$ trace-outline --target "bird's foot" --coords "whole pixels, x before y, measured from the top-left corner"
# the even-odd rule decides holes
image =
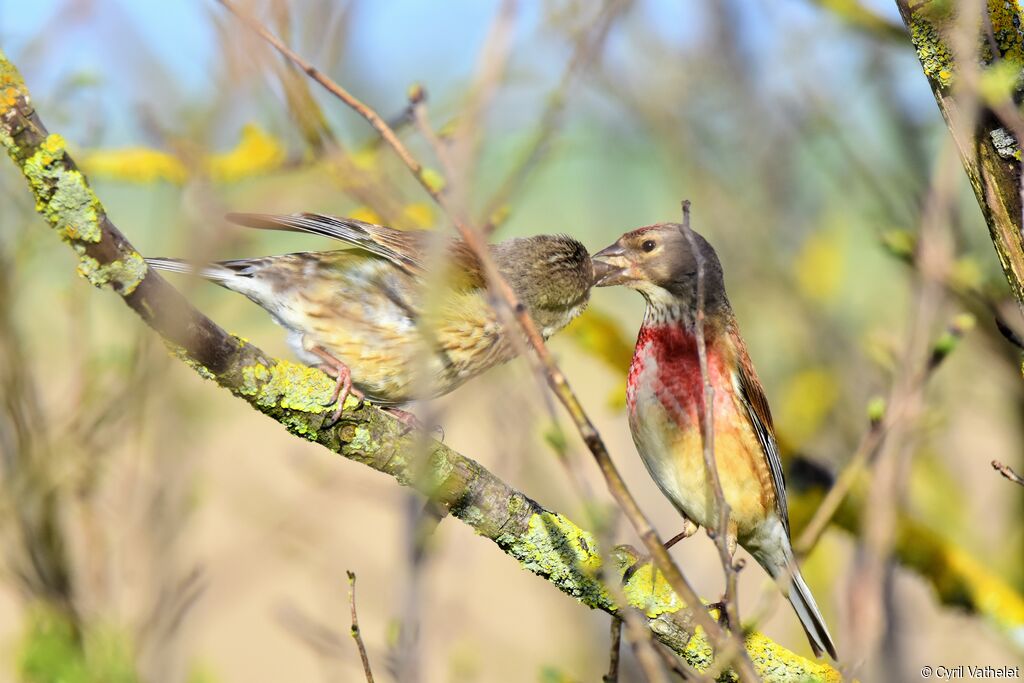
[[[667,550],[671,549],[677,543],[695,534],[699,527],[696,523],[684,517],[684,523],[682,531],[663,543],[663,547]],[[623,575],[623,584],[627,583],[636,571],[645,564],[653,562],[653,558],[648,554],[638,556],[636,561],[631,566],[627,568]]]
[[[343,362],[336,358],[320,347],[316,347],[311,351],[325,361],[318,367],[336,380],[335,387],[330,398],[324,405],[329,406],[337,404],[337,408],[331,417],[327,426],[334,425],[339,420],[344,408],[345,401],[349,395],[355,396],[361,403],[364,399],[364,395],[357,388],[353,387],[351,371]]]
[[[682,531],[668,540],[663,544],[666,550],[669,549],[679,542],[695,534],[698,529],[698,525],[688,518],[684,518],[684,522]]]

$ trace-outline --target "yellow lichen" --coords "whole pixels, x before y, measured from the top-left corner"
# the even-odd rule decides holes
[[[944,88],[948,88],[953,82],[953,59],[951,51],[946,44],[940,31],[934,22],[935,18],[925,16],[926,12],[918,12],[913,15],[910,24],[910,30],[911,38],[926,76]]]
[[[560,514],[545,511],[531,515],[526,533],[519,535],[506,534],[494,539],[526,569],[547,579],[588,606],[596,608],[611,607],[612,600],[596,576],[602,567],[601,557],[597,550],[596,541],[590,533],[584,531]]]
[[[790,652],[759,633],[751,633],[745,637],[746,650],[759,677],[767,683],[838,683],[844,679],[839,671],[827,664],[816,662]],[[699,671],[706,671],[713,662],[713,650],[703,630],[698,627],[686,646],[683,655],[688,663]],[[737,680],[732,671],[719,676],[719,681],[733,681]]]
[[[0,50],[0,113],[16,105],[19,98],[29,101],[29,94],[22,78],[18,70],[6,57],[2,50]]]
[[[681,599],[676,595],[662,573],[655,570],[650,560],[642,560],[627,546],[619,546],[614,553],[620,574],[631,570],[629,579],[623,586],[623,592],[629,604],[645,613],[648,617],[653,618],[665,613],[676,612],[685,606]],[[640,561],[639,567],[633,567]]]

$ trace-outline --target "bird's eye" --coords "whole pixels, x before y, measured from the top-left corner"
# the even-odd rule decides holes
[[[650,252],[654,250],[656,246],[656,241],[648,239],[644,241],[641,245],[642,250],[645,252]]]

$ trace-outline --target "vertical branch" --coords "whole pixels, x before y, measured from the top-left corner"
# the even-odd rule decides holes
[[[740,629],[737,590],[738,567],[733,560],[734,545],[730,532],[730,519],[731,510],[724,496],[714,448],[714,403],[715,391],[710,378],[707,357],[705,330],[705,265],[703,253],[699,248],[690,225],[690,200],[682,200],[682,231],[695,257],[697,269],[697,297],[695,317],[695,332],[701,377],[703,386],[703,409],[699,417],[699,422],[707,481],[712,487],[718,509],[717,523],[714,533],[714,540],[720,556],[726,583],[722,606],[727,623],[732,629]]]
[[[988,40],[981,50],[981,27],[968,21],[965,30],[971,33],[966,36],[974,50],[957,50],[957,23],[971,18],[960,15],[970,10],[974,3],[947,3],[936,0],[919,1],[897,0],[897,5],[913,42],[939,109],[950,131],[986,222],[995,248],[1009,285],[1020,306],[1024,311],[1024,226],[1021,195],[1021,162],[1014,157],[1021,154],[1021,143],[1000,126],[1004,117],[1017,122],[1020,115],[1000,116],[1000,107],[986,106],[978,96],[977,85],[980,66],[1004,57],[1020,61],[1024,54],[1024,39],[1018,27],[1024,18],[1024,12],[1019,3],[990,2],[980,3],[986,33],[991,33],[998,49],[993,52]],[[1010,138],[1010,146],[996,145],[996,139]],[[1010,125],[1011,129],[1024,129],[1021,125]]]
[[[367,683],[374,683],[374,679],[372,673],[367,651],[363,642],[358,622],[355,591],[356,575],[350,571],[346,572],[349,583],[349,599],[351,618],[351,636],[355,640],[359,653]]]
[[[610,641],[609,668],[608,672],[602,679],[603,683],[618,683],[619,677],[618,675],[619,669],[622,621],[621,617],[612,617],[611,621],[610,632],[611,637]]]

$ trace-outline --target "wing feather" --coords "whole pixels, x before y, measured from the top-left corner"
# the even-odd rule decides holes
[[[738,358],[736,378],[741,399],[747,411],[750,421],[767,460],[775,493],[777,512],[787,533],[790,533],[789,517],[784,475],[768,401],[745,348],[741,341],[738,345]]]
[[[390,261],[410,274],[417,274],[423,270],[422,258],[426,248],[429,233],[421,230],[403,231],[350,218],[311,213],[278,215],[247,213],[229,213],[225,218],[236,224],[257,229],[301,232],[318,235],[341,241]]]

